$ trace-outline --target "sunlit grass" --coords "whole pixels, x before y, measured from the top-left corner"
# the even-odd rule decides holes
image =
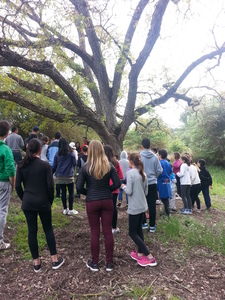
[[[176,242],[181,247],[188,250],[193,247],[198,247],[200,246],[208,248],[208,249],[216,252],[225,255],[225,225],[221,222],[216,224],[212,227],[207,221],[203,223],[192,217],[183,216],[179,215],[174,215],[169,218],[163,219],[158,220],[157,227],[156,235],[157,239],[164,243],[171,242]]]
[[[17,250],[22,253],[24,259],[31,259],[31,256],[28,244],[28,230],[27,226],[26,219],[22,210],[17,204],[11,204],[10,207],[10,212],[7,218],[7,225],[16,229],[16,232],[12,239],[12,243]],[[53,204],[52,213],[52,223],[54,229],[58,229],[70,224],[70,218],[65,217],[59,210],[61,211],[61,201],[57,201]],[[43,250],[47,245],[45,236],[40,219],[38,217],[38,243],[40,254],[41,254]]]

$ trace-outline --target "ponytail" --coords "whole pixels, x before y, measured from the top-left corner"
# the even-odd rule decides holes
[[[191,163],[190,162],[190,158],[188,156],[184,155],[180,158],[184,161],[185,161],[185,162],[189,167]]]
[[[41,144],[39,140],[35,138],[34,138],[29,141],[25,156],[21,163],[19,164],[19,168],[25,168],[31,164],[31,163],[34,159],[34,154],[38,153],[41,147]]]
[[[129,159],[131,161],[132,161],[135,167],[138,168],[139,172],[139,173],[142,177],[142,181],[144,182],[146,178],[144,171],[143,163],[140,158],[140,155],[137,153],[131,153]]]

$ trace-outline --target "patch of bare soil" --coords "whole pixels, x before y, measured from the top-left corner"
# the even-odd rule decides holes
[[[136,247],[128,235],[128,219],[125,206],[125,201],[123,201],[122,207],[118,209],[118,225],[121,231],[113,237],[115,242],[114,261],[115,266],[113,272],[106,272],[104,258],[104,246],[103,235],[101,239],[100,272],[91,272],[86,266],[86,262],[90,255],[90,234],[85,210],[74,217],[64,216],[71,219],[70,225],[62,229],[55,231],[58,253],[65,258],[65,264],[57,271],[52,270],[48,249],[44,250],[42,257],[42,271],[36,275],[32,268],[32,261],[23,260],[21,254],[16,252],[15,244],[9,251],[0,252],[0,300],[21,299],[85,299],[90,298],[103,300],[108,299],[170,299],[170,295],[177,296],[181,299],[201,299],[214,300],[225,299],[225,257],[208,251],[206,249],[198,248],[183,256],[178,244],[171,243],[164,246],[156,240],[156,235],[151,234],[151,240],[147,243],[158,263],[156,267],[143,268],[130,258],[130,253]],[[225,213],[212,209],[210,213],[212,222],[224,220]],[[5,236],[7,241],[11,239],[14,232],[13,228],[8,228],[6,224]],[[195,218],[205,221],[205,211],[200,214],[194,213]],[[152,289],[152,293],[147,296],[147,292],[139,288],[142,287]],[[132,296],[134,287],[138,287],[137,297]],[[159,210],[163,207],[157,206],[157,218],[159,218]],[[13,199],[14,203],[20,204],[19,200]],[[150,234],[145,230],[145,237]]]

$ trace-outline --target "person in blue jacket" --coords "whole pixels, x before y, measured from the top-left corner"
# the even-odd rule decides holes
[[[170,178],[170,174],[172,174],[172,168],[169,162],[166,160],[167,156],[167,151],[164,149],[160,149],[159,152],[158,156],[160,161],[160,163],[163,169],[163,171],[157,180],[157,186],[159,194],[159,198],[160,198],[164,205],[165,211],[168,216],[169,216],[170,212],[169,207],[169,198],[171,198],[171,193]]]
[[[55,172],[56,176],[56,183],[57,185],[58,183],[62,193],[61,198],[63,206],[63,214],[66,215],[74,215],[78,213],[77,211],[73,209],[74,189],[74,171],[76,164],[76,158],[74,153],[70,147],[68,142],[65,138],[61,138],[59,141],[59,149],[54,158],[53,168],[53,172]],[[67,187],[69,194],[69,209],[67,208],[66,189]]]

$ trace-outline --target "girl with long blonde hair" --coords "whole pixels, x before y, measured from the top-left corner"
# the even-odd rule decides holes
[[[87,267],[92,271],[99,271],[99,267],[98,263],[100,246],[99,242],[100,232],[100,219],[101,217],[102,229],[104,237],[106,257],[106,271],[113,271],[113,247],[114,245],[112,231],[113,206],[112,195],[113,191],[119,188],[120,184],[120,179],[113,165],[108,160],[104,152],[102,144],[96,140],[92,140],[89,145],[87,162],[82,167],[79,174],[76,185],[77,192],[86,195],[86,208],[91,234],[91,250],[92,258],[87,261]],[[110,180],[112,181],[112,185],[110,185]],[[84,187],[86,183],[86,188]]]

